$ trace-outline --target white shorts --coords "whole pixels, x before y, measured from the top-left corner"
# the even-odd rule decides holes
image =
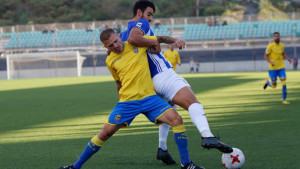
[[[159,73],[152,78],[154,87],[157,94],[167,101],[172,101],[173,98],[180,89],[187,86],[190,87],[190,86],[186,80],[180,76],[171,68],[167,70]]]

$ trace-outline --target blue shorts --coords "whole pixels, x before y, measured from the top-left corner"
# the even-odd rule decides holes
[[[118,102],[117,104],[111,113],[107,122],[105,123],[112,125],[122,125],[126,127],[128,127],[133,120],[136,116],[142,113],[143,114],[152,122],[157,124],[157,119],[158,119],[169,110],[173,108],[165,101],[157,95],[153,95],[145,98],[141,100],[122,102]]]
[[[284,78],[285,80],[286,77],[285,68],[281,69],[275,70],[269,70],[269,77],[270,77],[272,82],[276,82],[277,80],[277,75],[280,79]]]

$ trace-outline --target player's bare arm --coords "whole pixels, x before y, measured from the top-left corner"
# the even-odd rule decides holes
[[[143,31],[138,28],[133,28],[130,33],[129,37],[128,38],[128,42],[133,45],[139,47],[151,47],[154,49],[150,51],[150,53],[155,54],[160,52],[161,51],[160,44],[157,40],[148,39],[143,37],[144,35]]]
[[[142,47],[156,47],[160,44],[156,44],[159,42],[160,43],[165,43],[169,44],[174,43],[176,47],[177,47],[180,49],[186,48],[185,47],[186,44],[184,40],[180,40],[167,36],[157,36],[158,40],[147,39],[143,37],[144,35],[143,31],[138,28],[133,28],[130,33],[129,37],[128,38],[128,42],[133,45],[135,46]],[[157,53],[161,51],[155,50],[158,51]],[[154,54],[153,50],[151,53],[153,52]]]
[[[180,50],[185,48],[186,44],[187,43],[183,40],[173,38],[169,36],[157,36],[159,43],[163,43],[170,44],[174,43],[176,45],[174,46],[180,49]]]
[[[264,54],[264,59],[273,66],[275,65],[275,63],[271,61],[270,62],[269,55],[268,54]]]
[[[130,33],[129,37],[128,38],[128,42],[133,45],[139,47],[151,47],[159,45],[158,41],[156,40],[148,39],[143,37],[144,35],[143,31],[138,28],[133,28]]]
[[[292,61],[284,52],[283,55],[282,55],[284,59],[288,60],[290,64],[291,62],[292,64]]]

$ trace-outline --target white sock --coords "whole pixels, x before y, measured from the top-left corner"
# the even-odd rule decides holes
[[[201,133],[202,137],[214,137],[210,130],[209,126],[205,113],[203,109],[203,105],[199,103],[193,103],[188,109],[191,119],[194,125],[196,125],[197,128],[200,133]]]
[[[170,126],[167,124],[164,123],[160,125],[159,128],[159,148],[161,148],[163,150],[167,150],[167,139],[169,131]],[[173,106],[172,107],[176,110],[177,107],[176,104]]]
[[[163,150],[167,150],[167,139],[169,131],[170,126],[167,124],[164,123],[160,125],[159,128],[159,148],[161,148]]]

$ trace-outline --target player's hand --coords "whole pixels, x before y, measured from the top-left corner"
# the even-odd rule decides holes
[[[153,54],[157,54],[157,53],[161,52],[160,42],[159,44],[158,42],[155,46],[151,47],[149,53]]]
[[[183,40],[176,40],[174,44],[175,44],[175,47],[179,48],[181,50],[185,48],[186,46],[186,42]]]
[[[275,64],[275,62],[271,61],[270,63],[273,67]]]

